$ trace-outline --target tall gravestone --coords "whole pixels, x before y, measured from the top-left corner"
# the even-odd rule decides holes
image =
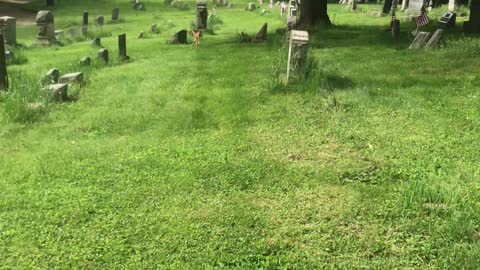
[[[417,15],[419,14],[421,9],[424,5],[424,0],[409,0],[408,9],[405,11],[409,14],[413,15]]]
[[[384,0],[384,3],[382,9],[382,13],[385,14],[389,14],[392,7],[392,0]]]
[[[126,34],[122,34],[118,36],[119,55],[119,58],[122,60],[126,60],[130,58],[127,55],[126,38]]]
[[[112,15],[111,20],[114,21],[118,21],[119,19],[120,12],[119,8],[115,8],[113,9],[112,10]]]
[[[97,16],[95,20],[95,25],[98,27],[103,27],[104,23],[104,16]]]
[[[15,17],[3,16],[5,17],[0,17],[0,33],[3,33],[6,45],[15,46],[16,44],[16,19]]]
[[[456,0],[449,0],[448,7],[448,11],[454,12],[456,9]]]
[[[38,12],[36,17],[37,33],[37,43],[39,44],[48,45],[56,42],[54,24],[54,18],[53,14],[49,11],[44,10]]]
[[[408,0],[402,0],[402,5],[401,9],[402,11],[406,10],[406,9],[408,6]]]
[[[196,20],[196,24],[195,26],[197,30],[206,30],[207,26],[208,17],[207,2],[204,0],[197,0],[197,5]]]
[[[471,2],[470,13],[469,21],[465,22],[463,28],[464,32],[471,33],[480,33],[480,1],[476,0]]]
[[[293,30],[291,33],[289,48],[288,60],[287,75],[287,82],[292,79],[300,79],[304,77],[305,73],[305,69],[307,62],[309,42],[309,35],[307,31],[301,31]]]
[[[5,45],[4,44],[4,37],[2,33],[0,33],[0,90],[6,90],[8,87],[8,81],[6,65]]]
[[[87,11],[84,11],[83,13],[83,17],[82,26],[88,26],[88,17],[89,15]]]

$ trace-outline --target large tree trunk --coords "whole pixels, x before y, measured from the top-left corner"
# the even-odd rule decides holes
[[[332,24],[327,13],[327,0],[302,0],[300,8],[300,24],[307,26],[312,26],[316,24],[326,25],[328,26]]]

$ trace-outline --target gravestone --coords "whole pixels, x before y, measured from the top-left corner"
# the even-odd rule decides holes
[[[448,7],[448,11],[454,12],[456,9],[456,1],[458,0],[449,0]]]
[[[16,44],[16,19],[15,17],[3,16],[4,17],[0,17],[0,33],[3,33],[6,45],[15,46]]]
[[[196,22],[195,27],[197,30],[206,30],[207,28],[208,15],[207,4],[206,0],[197,0],[197,1]]]
[[[6,90],[8,87],[8,80],[6,64],[6,59],[5,50],[4,37],[2,33],[0,33],[0,90]]]
[[[152,24],[152,26],[150,28],[149,32],[151,33],[158,34],[160,32],[158,27],[157,24]]]
[[[436,48],[438,47],[442,39],[444,30],[442,29],[437,29],[432,36],[428,41],[426,45],[425,44],[425,49],[429,49]]]
[[[88,15],[89,17],[88,11],[84,11],[83,13],[83,17],[82,26],[87,26],[88,24]]]
[[[83,74],[82,72],[76,72],[74,73],[69,73],[64,75],[60,77],[58,81],[59,83],[74,84],[83,84],[84,79]]]
[[[38,12],[36,18],[37,31],[37,35],[36,39],[38,44],[47,45],[51,44],[56,42],[54,24],[54,18],[53,14],[49,11],[45,10]]]
[[[382,13],[385,14],[389,14],[392,7],[392,0],[384,0],[384,3],[382,9]]]
[[[68,92],[67,94],[68,88],[68,84],[61,83],[58,84],[52,84],[47,86],[46,89],[46,90],[50,92],[50,98],[52,102],[58,102],[67,101],[68,99]]]
[[[409,0],[408,8],[406,11],[407,14],[412,15],[419,15],[420,13],[420,11],[424,4],[424,0]]]
[[[249,3],[247,7],[247,10],[250,11],[254,11],[256,9],[256,5],[253,3]]]
[[[480,1],[476,0],[471,2],[470,13],[469,21],[465,22],[463,28],[464,32],[471,33],[480,33]]]
[[[88,27],[87,25],[83,25],[81,28],[81,30],[82,36],[87,37],[88,35]]]
[[[88,57],[84,57],[80,59],[79,64],[82,66],[90,66],[91,64],[91,58],[87,56]]]
[[[418,32],[414,40],[410,46],[409,49],[418,49],[422,48],[429,39],[430,35],[430,32],[425,32],[419,31],[421,32]]]
[[[114,21],[114,22],[119,20],[120,11],[119,8],[115,8],[113,9],[112,10],[112,15],[111,20]]]
[[[109,60],[109,53],[107,49],[103,48],[99,50],[97,54],[97,57],[102,63],[107,64]]]
[[[119,56],[120,60],[128,60],[129,58],[127,55],[126,38],[126,34],[122,34],[118,36],[118,42],[119,52]]]
[[[141,31],[137,37],[137,39],[144,39],[145,37],[144,31]]]
[[[64,30],[55,30],[55,38],[58,40],[63,38],[64,36]]]
[[[456,19],[456,14],[452,12],[449,11],[444,14],[438,23],[439,27],[443,29],[451,27],[455,27]]]
[[[95,23],[97,27],[103,27],[104,23],[104,16],[97,16],[95,20]]]
[[[187,44],[187,30],[180,30],[170,39],[169,44]]]
[[[43,82],[44,81],[49,83],[47,84],[58,83],[60,75],[60,71],[56,68],[52,68],[45,74]]]
[[[309,35],[307,31],[292,30],[289,45],[288,63],[287,72],[287,82],[291,79],[300,79],[304,77],[305,73],[305,69],[307,62],[309,42]]]
[[[402,4],[401,11],[405,11],[407,9],[408,5],[408,0],[402,0]]]
[[[101,44],[101,38],[97,37],[93,39],[91,43],[91,46],[95,47],[99,47],[103,46]]]
[[[267,37],[268,23],[264,23],[264,24],[260,30],[257,34],[255,38],[255,41],[258,42],[263,42],[267,41]]]

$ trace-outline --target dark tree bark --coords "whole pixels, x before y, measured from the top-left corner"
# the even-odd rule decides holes
[[[302,0],[301,2],[300,9],[301,13],[300,14],[300,24],[307,26],[312,26],[316,24],[326,25],[328,26],[332,24],[327,13],[327,0]]]

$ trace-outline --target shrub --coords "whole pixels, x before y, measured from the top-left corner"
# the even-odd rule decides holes
[[[237,42],[242,43],[248,43],[252,41],[252,39],[247,33],[243,32],[237,32],[239,31],[235,32],[234,36]]]

